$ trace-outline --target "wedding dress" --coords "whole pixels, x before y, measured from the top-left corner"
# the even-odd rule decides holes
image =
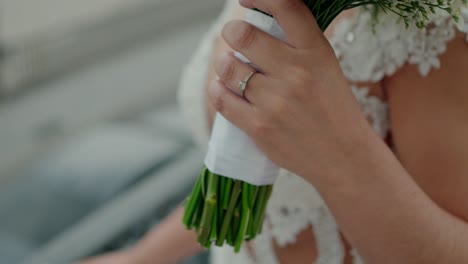
[[[423,76],[428,75],[431,70],[441,67],[439,57],[446,49],[448,42],[454,38],[457,31],[457,25],[453,19],[443,12],[434,17],[430,28],[423,30],[411,27],[406,29],[404,24],[399,22],[397,17],[390,15],[382,16],[374,29],[371,20],[371,13],[362,9],[350,18],[344,19],[337,23],[330,41],[341,64],[342,70],[351,83],[377,83],[387,76],[391,76],[406,63],[416,65]],[[342,264],[346,255],[339,231],[332,215],[315,188],[301,178],[283,169],[274,187],[267,209],[267,215],[262,234],[250,245],[256,258],[254,260],[244,247],[239,254],[234,254],[231,247],[216,248],[212,249],[212,263],[217,264],[243,263],[241,264],[257,263],[274,264],[279,263],[273,249],[273,241],[281,247],[294,243],[297,235],[311,226],[315,235],[318,258],[309,263],[330,264]],[[238,0],[228,0],[222,14],[204,38],[189,64],[185,68],[181,81],[179,92],[179,102],[196,141],[201,147],[206,149],[209,138],[209,133],[205,103],[205,89],[215,38],[238,4]],[[350,86],[375,132],[385,139],[390,131],[387,104],[381,99],[369,95],[370,88]],[[355,263],[362,263],[358,253],[354,249],[351,253]],[[468,10],[463,9],[463,16],[468,22]]]

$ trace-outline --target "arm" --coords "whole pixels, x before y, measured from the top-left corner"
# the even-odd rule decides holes
[[[183,211],[183,207],[179,207],[161,223],[155,227],[139,242],[132,248],[127,250],[108,254],[100,256],[81,262],[81,264],[142,264],[161,263],[175,263],[183,259],[192,256],[203,249],[196,243],[196,236],[194,232],[185,229],[181,221]]]
[[[468,66],[468,49],[461,33],[449,46],[447,53],[441,57],[442,69],[432,72],[429,77],[423,78],[413,66],[406,66],[399,73],[384,82],[388,91],[392,121],[393,135],[399,160],[377,139],[363,143],[353,157],[333,180],[337,184],[323,183],[319,188],[347,237],[369,263],[468,263],[468,255],[465,247],[468,243],[468,191],[468,124],[466,120],[468,113],[467,103],[468,95],[468,78],[464,71]]]
[[[183,207],[179,207],[160,224],[152,230],[132,249],[132,253],[135,259],[133,263],[146,264],[154,263],[156,259],[160,263],[174,263],[191,256],[201,251],[203,249],[196,243],[196,234],[192,231],[186,229],[181,222],[182,216],[184,211]]]
[[[396,140],[401,163],[368,124],[349,88],[349,83],[343,75],[332,49],[314,23],[314,19],[299,0],[240,0],[243,5],[269,11],[279,21],[287,36],[287,46],[241,21],[231,22],[224,27],[223,36],[229,45],[248,57],[263,70],[249,82],[245,100],[237,96],[228,89],[226,84],[231,86],[251,70],[249,66],[234,59],[226,60],[219,58],[215,64],[220,80],[212,83],[209,90],[210,98],[215,104],[217,111],[247,133],[255,143],[273,162],[307,179],[322,195],[345,235],[368,263],[468,263],[468,225],[458,199],[468,198],[463,190],[468,188],[465,178],[468,173],[465,162],[468,157],[466,106],[468,76],[464,72],[468,64],[467,50],[460,39],[455,40],[443,61],[445,69],[424,80],[414,71],[399,74],[387,82],[388,91],[396,88],[390,96],[392,105],[409,98],[413,100],[398,107],[403,107],[400,121],[393,117],[393,125],[401,125],[401,133]],[[225,68],[234,68],[235,77],[225,74]],[[435,177],[445,184],[429,184]],[[424,114],[415,108],[412,103],[424,108]],[[443,146],[441,152],[436,146]],[[420,130],[426,127],[432,130]],[[436,163],[431,157],[437,157]]]

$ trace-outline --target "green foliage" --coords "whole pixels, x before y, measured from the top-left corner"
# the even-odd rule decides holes
[[[401,17],[406,26],[413,24],[420,28],[424,28],[430,20],[431,15],[435,14],[440,11],[446,12],[453,16],[454,20],[459,20],[459,7],[467,4],[468,0],[303,0],[314,15],[322,31],[324,31],[339,14],[346,10],[362,6],[371,9],[374,15],[375,23],[377,23],[379,16],[383,14],[393,13]],[[266,13],[258,10],[263,13]]]

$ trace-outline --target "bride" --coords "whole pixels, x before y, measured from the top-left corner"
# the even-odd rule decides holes
[[[284,168],[276,183],[268,207],[262,235],[244,247],[237,256],[230,248],[214,248],[211,255],[212,263],[281,263],[285,264],[306,263],[468,263],[468,177],[468,74],[468,37],[448,14],[434,15],[427,29],[407,28],[393,15],[383,16],[373,29],[371,12],[363,8],[345,12],[330,26],[324,37],[314,25],[313,18],[299,0],[240,0],[242,6],[271,11],[288,35],[286,45],[239,21],[225,23],[230,20],[243,18],[244,9],[236,0],[228,0],[223,13],[204,39],[185,71],[180,88],[180,102],[196,140],[202,148],[206,148],[215,112],[219,112],[250,135],[259,148],[273,161]],[[132,249],[90,259],[85,264],[174,263],[201,250],[192,231],[186,231],[180,221],[183,209],[179,208]],[[243,53],[264,71],[253,76],[243,98],[227,87],[235,87],[252,69],[232,56],[233,49]],[[468,20],[468,9],[462,9],[463,16]]]

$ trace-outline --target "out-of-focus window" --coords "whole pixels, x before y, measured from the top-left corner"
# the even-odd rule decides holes
[[[180,74],[200,40],[220,11],[224,1],[210,0],[0,0],[0,263],[61,263],[119,247],[137,239],[148,224],[159,221],[169,209],[160,207],[169,200],[175,204],[184,197],[183,190],[189,188],[198,171],[202,156],[194,147],[177,107],[176,96]],[[119,215],[118,219],[109,218],[109,214]]]
[[[0,82],[0,94],[11,94],[38,80],[74,65],[88,56],[93,52],[102,52],[100,45],[111,43],[112,36],[104,33],[98,29],[119,33],[112,27],[118,23],[128,24],[135,20],[137,13],[145,9],[145,6],[154,7],[165,0],[146,1],[142,0],[82,0],[78,1],[72,0],[63,1],[57,0],[1,0],[0,5],[0,44],[4,53]],[[124,39],[115,39],[114,44],[118,44]],[[138,27],[132,29],[138,32]]]

